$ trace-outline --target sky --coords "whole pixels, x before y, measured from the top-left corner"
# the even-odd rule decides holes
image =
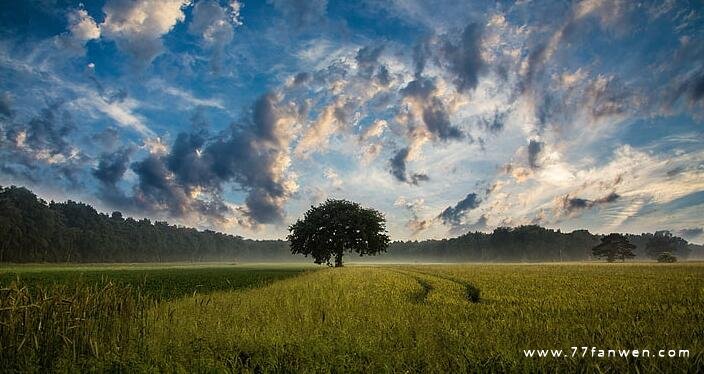
[[[287,227],[312,206],[330,198],[351,200],[385,213],[390,236],[397,240],[440,238],[505,226],[536,224],[565,231],[585,229],[595,233],[669,230],[695,243],[704,243],[704,10],[702,1],[564,1],[364,0],[356,1],[310,0],[139,0],[73,1],[4,1],[0,7],[0,185],[25,185],[47,200],[88,202],[104,213],[118,210],[126,214],[256,238],[285,238]]]

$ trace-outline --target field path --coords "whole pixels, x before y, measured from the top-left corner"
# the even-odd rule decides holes
[[[480,302],[480,290],[470,282],[438,272],[433,273],[425,271],[421,271],[413,269],[406,269],[402,270],[394,268],[384,268],[390,271],[405,275],[413,278],[421,285],[422,289],[420,293],[412,295],[412,300],[417,303],[429,301],[431,292],[435,292],[442,291],[446,293],[440,300],[447,300],[447,297],[457,296],[457,286],[463,289],[462,295],[458,298],[474,303]],[[447,286],[447,282],[452,283]]]

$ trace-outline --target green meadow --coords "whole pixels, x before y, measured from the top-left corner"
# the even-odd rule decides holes
[[[550,264],[352,265],[340,269],[302,265],[196,265],[4,266],[0,272],[0,359],[3,372],[40,371],[315,372],[489,372],[522,371],[638,372],[702,372],[704,362],[704,263],[657,264],[653,263],[603,264]],[[618,350],[649,350],[648,357],[598,357],[599,351]],[[562,357],[526,357],[526,349],[564,350]],[[688,357],[657,357],[657,351],[664,350],[689,350]]]

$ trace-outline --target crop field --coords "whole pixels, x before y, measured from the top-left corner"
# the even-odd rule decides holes
[[[0,271],[0,360],[5,371],[54,371],[111,370],[133,371],[372,372],[562,371],[572,372],[677,371],[702,372],[704,363],[704,263],[642,264],[545,264],[353,265],[342,268],[321,268],[304,265],[198,266],[9,267]],[[649,350],[650,357],[597,357],[599,350]],[[535,349],[564,350],[563,357],[526,357],[525,351]],[[689,350],[688,357],[656,357],[657,350]],[[576,355],[570,347],[579,347]]]

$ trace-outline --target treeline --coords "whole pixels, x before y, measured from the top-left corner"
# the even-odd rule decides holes
[[[568,233],[533,225],[512,228],[502,227],[496,229],[491,233],[473,232],[451,239],[397,242],[391,244],[388,253],[385,257],[398,261],[455,262],[540,262],[593,260],[592,249],[599,244],[602,236],[590,233],[586,230],[578,230]],[[637,235],[625,234],[629,242],[634,245],[635,260],[655,260],[665,248],[683,261],[690,257],[703,258],[704,246],[689,243],[665,231],[660,231],[655,233],[645,233]]]
[[[124,218],[119,211],[109,215],[97,212],[91,205],[72,201],[57,203],[44,201],[26,188],[13,186],[5,188],[0,187],[0,262],[162,262],[185,261],[273,261],[290,260],[294,258],[289,252],[288,243],[281,240],[255,241],[208,230],[202,231],[191,228],[176,226],[160,221],[152,222],[148,219]]]
[[[256,262],[303,261],[303,257],[290,255],[288,242],[281,240],[252,240],[208,230],[202,231],[147,219],[136,220],[115,212],[109,215],[97,212],[92,206],[78,202],[46,202],[24,187],[0,187],[0,262],[107,262],[242,261]],[[601,236],[580,230],[567,233],[532,225],[513,228],[497,228],[492,233],[472,232],[452,239],[392,242],[386,254],[373,257],[350,257],[349,261],[409,261],[432,262],[495,261],[575,261],[592,259],[591,249],[599,243]],[[653,234],[627,235],[628,240],[635,245],[636,260],[650,259],[657,254],[647,250],[649,243],[665,241],[671,245],[673,254],[683,260],[693,254],[701,258],[704,253],[703,246],[692,244],[663,232]]]

